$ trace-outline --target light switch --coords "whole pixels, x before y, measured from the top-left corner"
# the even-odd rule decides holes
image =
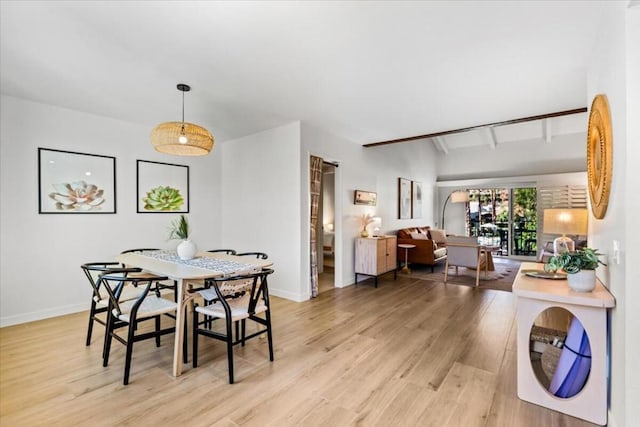
[[[620,264],[620,245],[619,241],[615,240],[613,240],[613,241],[612,262],[618,265]]]

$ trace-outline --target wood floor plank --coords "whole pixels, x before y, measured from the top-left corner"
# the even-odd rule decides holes
[[[185,364],[182,377],[172,378],[173,336],[165,336],[159,349],[150,341],[135,344],[130,385],[122,386],[124,346],[114,343],[108,368],[101,365],[101,350],[104,328],[96,325],[91,347],[84,346],[88,314],[84,312],[0,329],[0,425],[5,426],[61,426],[168,425],[236,427],[241,426],[411,426],[415,425],[560,426],[587,426],[591,424],[519,400],[516,394],[514,296],[509,292],[483,290],[425,280],[388,275],[381,278],[377,289],[370,281],[346,288],[325,290],[317,299],[300,303],[272,297],[275,361],[269,362],[266,339],[251,339],[244,348],[235,347],[236,384],[228,385],[225,344],[201,337],[198,368]]]

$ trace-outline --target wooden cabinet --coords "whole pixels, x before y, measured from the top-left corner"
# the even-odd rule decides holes
[[[356,238],[356,244],[355,263],[356,285],[358,281],[358,275],[375,277],[375,285],[377,288],[377,277],[383,274],[393,271],[395,277],[397,266],[397,240],[396,236],[379,236],[381,237],[361,238]]]

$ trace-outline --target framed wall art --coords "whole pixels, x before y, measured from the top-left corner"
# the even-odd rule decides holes
[[[411,193],[411,181],[407,179],[403,178],[398,178],[398,215],[399,219],[411,219],[411,204],[412,200]]]
[[[361,205],[376,206],[377,202],[377,193],[359,190],[355,190],[354,199],[354,204]]]
[[[416,181],[412,181],[412,187],[411,191],[412,195],[412,209],[411,207],[412,215],[411,213],[412,218],[422,218],[422,184]]]
[[[189,166],[141,160],[137,160],[137,213],[189,213]]]
[[[38,180],[39,214],[112,214],[116,213],[116,202],[115,157],[59,150],[43,148],[38,148]]]

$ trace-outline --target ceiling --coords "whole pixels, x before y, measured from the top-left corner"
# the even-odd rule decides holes
[[[5,94],[146,125],[150,128],[161,122],[181,119],[181,94],[175,87],[181,81],[193,87],[185,99],[185,119],[207,127],[220,142],[300,120],[361,145],[585,107],[587,61],[597,36],[598,21],[608,1],[549,1],[307,2],[192,2],[144,1],[138,2],[2,1],[0,13],[0,90]],[[490,146],[514,140],[549,138],[545,134],[584,132],[587,113],[436,138],[431,141],[443,152],[480,144]]]

